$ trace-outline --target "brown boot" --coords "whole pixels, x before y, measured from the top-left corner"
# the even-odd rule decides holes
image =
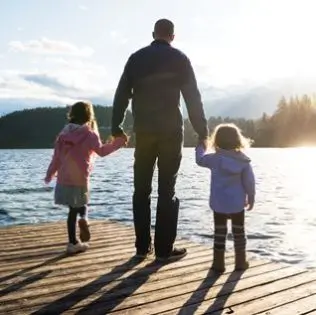
[[[225,270],[225,260],[224,262],[225,256],[225,250],[220,250],[214,249],[213,252],[213,263],[211,269],[216,272],[223,273]]]
[[[240,250],[235,250],[235,271],[241,271],[245,270],[249,268],[249,263],[246,259],[246,252],[247,251],[243,250],[238,249]]]

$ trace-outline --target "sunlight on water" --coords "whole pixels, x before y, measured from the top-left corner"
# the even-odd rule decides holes
[[[247,153],[251,157],[257,180],[257,201],[255,209],[247,214],[248,250],[255,254],[271,259],[305,266],[316,267],[316,251],[312,245],[316,243],[316,193],[315,189],[316,175],[316,147],[302,147],[287,149],[249,149]],[[53,204],[53,184],[47,187],[42,183],[52,150],[0,150],[0,225],[21,224],[61,220],[65,220],[67,211]],[[95,218],[110,218],[132,225],[131,199],[133,190],[133,149],[124,149],[104,159],[98,158],[91,180],[91,190],[90,217]],[[213,230],[212,213],[208,207],[209,185],[209,171],[194,165],[194,148],[184,149],[183,160],[179,174],[177,193],[181,200],[181,208],[179,218],[179,234],[186,236],[193,240],[212,246]],[[154,182],[152,203],[154,208],[156,201],[156,182]],[[232,248],[231,235],[227,247]]]

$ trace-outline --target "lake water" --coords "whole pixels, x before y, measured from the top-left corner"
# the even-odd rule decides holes
[[[247,213],[246,226],[248,237],[248,250],[259,256],[305,267],[316,267],[316,248],[311,244],[316,244],[316,148],[296,148],[294,149],[249,149],[247,153],[252,159],[257,181],[257,202],[254,210]],[[53,205],[53,186],[44,186],[43,180],[47,166],[51,158],[52,150],[0,150],[0,225],[26,224],[62,220],[66,219],[67,209]],[[91,193],[90,218],[109,218],[132,225],[131,197],[133,190],[133,149],[123,149],[103,159],[98,157],[91,179]],[[212,212],[208,207],[209,183],[209,171],[194,165],[194,148],[185,148],[177,185],[177,193],[181,201],[178,234],[194,240],[212,246],[213,230]],[[154,182],[153,209],[156,202],[156,182]],[[232,241],[228,240],[228,247],[232,247]]]

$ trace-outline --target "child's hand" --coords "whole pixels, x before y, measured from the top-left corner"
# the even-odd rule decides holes
[[[199,140],[198,145],[198,146],[202,146],[205,152],[206,150],[207,152],[208,146],[208,140],[206,139],[202,139],[204,140]]]
[[[248,199],[246,203],[246,209],[247,211],[251,211],[254,207],[254,197],[248,197]]]

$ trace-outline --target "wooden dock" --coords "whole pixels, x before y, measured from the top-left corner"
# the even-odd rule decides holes
[[[212,255],[211,248],[183,240],[177,240],[178,245],[186,245],[189,254],[181,261],[163,265],[155,263],[153,259],[142,261],[134,259],[134,233],[131,227],[108,221],[95,221],[91,223],[92,234],[91,247],[87,252],[72,256],[64,256],[66,237],[65,222],[27,226],[0,228],[0,313],[8,315],[29,314],[138,314],[261,314],[277,315],[308,314],[316,314],[316,271],[308,271],[272,262],[255,259],[251,259],[251,268],[244,273],[232,272],[234,259],[231,252],[227,254],[227,272],[219,277],[210,270]]]

